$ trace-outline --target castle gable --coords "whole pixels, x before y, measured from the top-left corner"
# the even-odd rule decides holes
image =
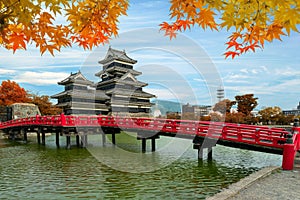
[[[128,56],[127,55],[124,49],[124,51],[117,50],[110,47],[109,47],[108,51],[104,59],[99,61],[100,64],[106,64],[112,61],[117,60],[132,64],[135,64],[137,61],[133,59]]]
[[[127,72],[127,73],[123,75],[120,79],[121,80],[132,82],[138,82],[136,78],[129,72]]]
[[[63,80],[57,83],[60,85],[66,85],[72,83],[79,83],[85,85],[93,85],[93,82],[88,80],[79,70],[77,73],[71,73],[70,76]]]

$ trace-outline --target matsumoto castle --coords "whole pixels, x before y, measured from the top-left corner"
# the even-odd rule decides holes
[[[57,106],[62,107],[64,114],[71,115],[84,115],[89,114],[93,115],[104,114],[108,114],[121,115],[130,113],[131,114],[144,114],[149,113],[152,103],[150,103],[150,99],[156,97],[154,95],[143,91],[143,87],[147,86],[148,84],[137,80],[136,76],[141,75],[142,73],[133,69],[133,65],[138,62],[126,55],[125,51],[120,51],[109,47],[106,55],[104,59],[99,61],[103,69],[94,75],[100,78],[99,82],[95,83],[87,79],[80,71],[76,73],[71,73],[69,77],[57,83],[64,86],[64,91],[50,97],[58,100]]]

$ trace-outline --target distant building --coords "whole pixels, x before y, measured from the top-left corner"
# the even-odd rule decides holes
[[[299,104],[297,107],[297,109],[291,110],[287,110],[283,111],[283,114],[286,115],[292,115],[299,116],[300,114],[300,101]]]
[[[225,95],[224,93],[224,89],[225,88],[221,87],[217,89],[217,96],[218,102],[222,101],[223,100]]]
[[[189,103],[185,105],[182,105],[182,114],[189,113],[194,113],[195,116],[204,116],[209,115],[210,111],[211,113],[212,107],[213,106],[203,105],[190,105]]]
[[[85,78],[81,72],[73,73],[68,77],[57,84],[65,86],[65,90],[63,92],[56,94],[50,97],[58,100],[58,106],[62,107],[65,114],[97,114],[114,114],[139,113],[141,114],[150,112],[150,109],[153,104],[149,100],[156,96],[154,95],[143,91],[143,87],[147,86],[148,84],[137,80],[136,76],[141,75],[142,73],[133,69],[133,66],[137,61],[128,57],[125,51],[121,51],[113,49],[110,47],[104,59],[98,62],[104,66],[101,71],[94,75],[101,78],[100,82],[94,83]]]

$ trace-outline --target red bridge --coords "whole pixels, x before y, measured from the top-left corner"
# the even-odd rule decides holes
[[[45,133],[56,132],[56,145],[59,146],[59,136],[67,136],[67,148],[70,148],[70,135],[75,134],[77,145],[87,146],[87,135],[98,133],[102,134],[104,142],[105,134],[112,134],[112,143],[115,144],[115,134],[120,133],[121,130],[137,132],[137,139],[142,140],[142,151],[146,152],[146,140],[151,138],[152,151],[155,151],[155,140],[162,136],[166,136],[193,139],[194,149],[198,149],[199,158],[202,158],[203,148],[208,148],[208,157],[212,158],[212,147],[218,144],[232,147],[264,152],[279,154],[283,155],[282,168],[285,170],[292,170],[293,168],[295,155],[300,148],[300,132],[299,122],[295,120],[294,127],[289,131],[283,128],[270,128],[266,126],[255,126],[251,125],[216,122],[162,119],[152,118],[133,118],[105,116],[66,116],[62,114],[57,116],[40,116],[18,119],[0,123],[0,128],[8,137],[13,139],[18,136],[22,136],[26,142],[28,132],[36,132],[38,143],[45,144]],[[40,136],[42,134],[42,143]]]

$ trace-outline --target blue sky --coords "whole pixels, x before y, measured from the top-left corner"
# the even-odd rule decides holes
[[[299,53],[300,33],[292,33],[290,37],[283,37],[283,42],[277,41],[265,45],[265,49],[232,59],[224,59],[225,43],[230,33],[225,31],[215,32],[208,30],[204,31],[197,27],[187,31],[171,41],[160,32],[158,26],[161,22],[169,20],[169,0],[145,1],[131,0],[128,15],[120,17],[119,36],[111,40],[109,44],[96,48],[91,51],[85,51],[77,47],[64,49],[53,57],[47,53],[41,56],[38,49],[30,47],[25,51],[18,51],[14,54],[4,48],[0,48],[0,80],[14,80],[27,90],[40,95],[53,95],[63,90],[62,86],[57,85],[57,82],[65,78],[71,73],[80,70],[90,79],[96,82],[101,81],[93,75],[102,69],[98,63],[105,55],[109,45],[117,49],[125,49],[128,55],[138,61],[134,68],[144,73],[137,79],[150,83],[145,90],[154,94],[160,99],[166,99],[186,103],[205,105],[216,103],[216,89],[222,85],[225,90],[225,98],[233,100],[236,95],[252,93],[258,98],[258,108],[266,106],[279,106],[283,109],[294,109],[300,100],[300,62]]]

